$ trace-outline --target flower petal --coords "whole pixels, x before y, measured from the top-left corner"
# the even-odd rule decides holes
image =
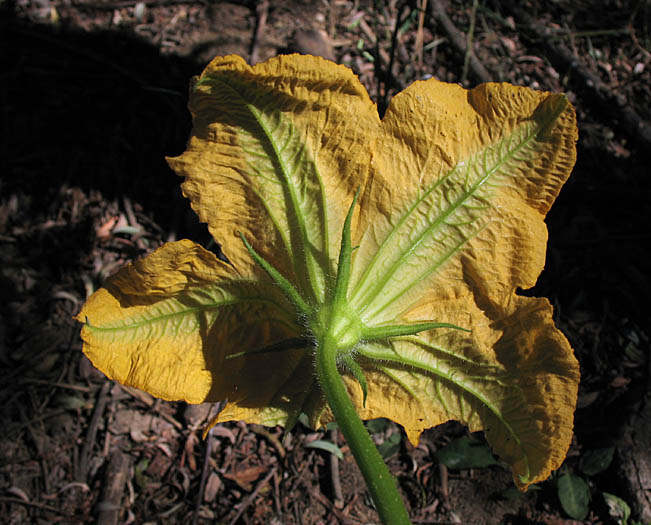
[[[494,307],[483,311],[476,303],[472,295],[437,303],[429,303],[413,313],[420,318],[444,318],[473,327],[472,333],[436,330],[410,337],[394,339],[388,345],[370,344],[359,348],[360,355],[373,359],[375,370],[366,376],[370,385],[365,410],[358,390],[350,383],[351,390],[356,392],[357,405],[365,418],[387,417],[403,425],[411,441],[416,444],[423,430],[450,420],[462,421],[473,431],[484,430],[493,450],[513,468],[515,483],[522,488],[545,478],[562,463],[572,438],[572,423],[579,381],[578,365],[567,340],[554,326],[551,307],[546,299],[516,297],[506,308]]]
[[[573,110],[564,97],[503,84],[483,85],[469,92],[458,86],[430,80],[416,83],[395,97],[383,121],[385,133],[376,146],[372,176],[362,199],[357,237],[359,245],[353,264],[351,304],[368,324],[381,324],[401,316],[415,303],[452,296],[469,287],[484,287],[482,294],[498,302],[506,301],[517,287],[532,287],[543,268],[547,235],[544,216],[569,175],[575,159],[576,128]]]
[[[410,439],[416,440],[422,430],[453,418],[465,422],[473,430],[485,430],[492,447],[513,466],[516,482],[522,489],[559,466],[569,446],[579,377],[578,365],[566,338],[553,326],[551,305],[545,300],[519,297],[516,289],[533,287],[544,265],[547,232],[543,218],[569,175],[575,159],[576,126],[573,109],[562,95],[537,92],[504,84],[485,84],[469,92],[457,86],[432,80],[416,83],[395,97],[382,123],[385,132],[376,145],[372,173],[362,199],[356,238],[360,247],[354,254],[350,302],[368,326],[435,321],[472,329],[471,333],[435,330],[381,344],[366,344],[358,352],[369,360],[367,409],[362,406],[359,389],[350,381],[351,390],[357,390],[357,405],[365,417],[388,417],[404,425]]]
[[[231,267],[191,241],[181,241],[167,244],[147,257],[125,267],[107,281],[104,287],[93,294],[77,317],[83,325],[84,351],[94,365],[112,379],[145,390],[158,397],[169,400],[184,400],[193,403],[231,398],[236,402],[263,405],[269,402],[294,368],[298,349],[271,355],[257,355],[252,360],[246,353],[299,334],[292,307],[272,284],[241,280]],[[229,353],[245,353],[242,357],[230,359]]]
[[[356,187],[364,183],[371,157],[367,140],[377,129],[379,122],[376,110],[363,87],[349,69],[316,57],[294,55],[278,57],[250,67],[238,56],[221,57],[212,61],[195,84],[191,94],[190,107],[194,117],[192,138],[184,155],[168,160],[176,172],[186,178],[182,188],[202,221],[207,222],[212,235],[222,243],[225,254],[242,275],[249,276],[261,273],[239,240],[233,242],[233,235],[240,230],[261,255],[295,283],[306,300],[324,301],[326,289],[332,284],[342,224]]]

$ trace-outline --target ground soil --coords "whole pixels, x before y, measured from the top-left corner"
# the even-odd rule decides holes
[[[547,219],[550,235],[546,268],[532,294],[551,298],[558,325],[570,339],[581,364],[582,376],[573,443],[562,471],[584,476],[593,497],[585,521],[573,521],[558,501],[557,474],[525,495],[515,492],[509,472],[501,466],[455,471],[438,464],[435,452],[467,430],[453,422],[426,432],[417,449],[403,439],[387,459],[404,493],[414,523],[521,524],[624,523],[606,503],[604,492],[626,500],[639,522],[651,522],[649,406],[651,378],[648,298],[651,294],[647,246],[650,240],[651,4],[648,0],[478,1],[428,1],[270,0],[266,2],[183,0],[4,0],[0,6],[1,107],[0,174],[0,397],[0,521],[7,523],[378,523],[357,467],[337,431],[313,431],[299,424],[291,433],[236,423],[220,425],[203,441],[200,429],[214,407],[167,403],[106,380],[83,356],[75,315],[88,295],[119,267],[170,240],[187,237],[206,244],[210,239],[180,195],[177,178],[168,168],[163,157],[181,153],[191,129],[186,94],[189,80],[216,54],[236,53],[252,61],[291,51],[321,54],[353,68],[382,111],[394,93],[415,80],[430,76],[471,86],[487,78],[567,94],[577,109],[580,131],[577,167]],[[581,463],[589,451],[614,446],[616,455],[605,471],[588,477]],[[344,453],[341,461],[310,443],[334,440]],[[401,428],[387,422],[374,437],[380,444]],[[473,55],[463,51],[471,33]],[[335,489],[339,477],[343,498]]]

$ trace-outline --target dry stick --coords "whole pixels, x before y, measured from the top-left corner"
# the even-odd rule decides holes
[[[115,525],[118,523],[122,500],[131,463],[129,456],[125,454],[117,448],[112,454],[106,471],[102,496],[102,500],[98,503],[97,508],[98,516],[97,521],[98,525]]]
[[[273,491],[274,503],[277,515],[280,516],[283,514],[281,505],[280,500],[280,481],[279,476],[277,471],[273,477],[273,481],[274,489]]]
[[[27,428],[28,432],[37,452],[41,469],[41,478],[43,481],[45,493],[50,493],[49,476],[49,470],[46,461],[46,456],[43,452],[43,443],[34,430],[31,423],[36,420],[29,421],[24,408],[21,404],[19,407],[20,415],[24,428]]]
[[[359,26],[362,31],[367,38],[374,44],[378,41],[377,37],[375,33],[365,20],[363,17],[359,21]],[[383,48],[379,48],[378,52],[380,56],[375,58],[379,58],[384,64],[388,64],[390,60],[389,54]]]
[[[423,31],[424,21],[428,0],[421,0],[421,4],[419,8],[419,15],[417,31],[416,36],[415,47],[417,59],[417,65],[419,74],[423,73],[422,72],[423,64],[423,52],[424,36]]]
[[[270,471],[260,483],[258,483],[256,487],[252,493],[241,503],[237,513],[234,518],[230,521],[230,525],[234,525],[245,511],[253,502],[262,488],[267,484],[270,479],[276,472],[276,466],[270,470]]]
[[[440,488],[440,492],[443,497],[444,504],[449,504],[449,493],[448,476],[448,472],[447,468],[443,463],[439,463]]]
[[[313,497],[330,510],[341,523],[345,525],[352,524],[358,524],[362,522],[346,514],[342,511],[335,507],[333,503],[324,495],[320,491],[318,488],[312,488],[308,487],[308,490],[311,496]]]
[[[6,497],[2,496],[0,499],[0,503],[15,504],[19,504],[21,505],[35,508],[65,516],[69,516],[71,515],[67,512],[52,506],[35,502],[26,501],[20,498]]]
[[[200,484],[195,503],[195,511],[192,520],[192,525],[196,525],[198,522],[201,504],[204,497],[210,466],[210,457],[212,453],[212,442],[211,435],[216,427],[212,427],[208,432],[205,439],[205,447]],[[226,404],[226,401],[220,401],[213,406],[213,419],[222,411]]]
[[[367,23],[364,18],[360,18],[359,25],[360,28],[366,37],[373,43],[375,50],[375,54],[374,71],[376,79],[376,100],[378,101],[378,105],[380,116],[384,116],[381,110],[381,104],[382,96],[381,89],[382,85],[381,78],[381,66],[384,65],[387,67],[391,60],[388,53],[379,45],[379,40],[374,30]]]
[[[34,417],[29,420],[24,419],[21,424],[15,427],[10,428],[9,438],[13,438],[13,436],[27,428],[33,423],[39,422],[63,414],[69,413],[70,409],[68,408],[64,408],[62,409],[57,409],[47,413]]]
[[[134,211],[132,203],[130,198],[126,196],[123,196],[123,203],[127,217],[129,225],[140,230],[140,232],[136,234],[132,237],[132,240],[141,251],[145,251],[147,249],[147,245],[143,239],[144,229],[140,224],[137,219]]]
[[[256,27],[250,50],[250,64],[255,65],[259,60],[259,44],[265,30],[269,4],[268,0],[263,0],[257,4],[256,9],[257,20]]]
[[[107,394],[111,384],[108,380],[101,387],[96,405],[89,426],[87,435],[81,453],[79,469],[77,475],[78,481],[85,482],[87,479],[90,453],[95,442],[98,427],[106,406]]]
[[[470,24],[468,32],[466,46],[466,50],[463,67],[461,79],[461,84],[464,85],[467,79],[469,62],[472,50],[473,39],[476,19],[476,13],[478,4],[478,0],[473,0],[473,4],[471,14]]]
[[[339,509],[343,508],[344,502],[343,491],[342,491],[339,467],[339,458],[334,454],[330,454],[329,459],[332,483],[335,500],[334,503],[335,507]],[[333,444],[337,445],[337,429],[330,430],[330,439]]]
[[[383,102],[381,67],[382,62],[380,59],[380,53],[381,49],[380,47],[379,38],[376,37],[374,44],[375,51],[374,72],[376,83],[376,99],[380,118],[382,118],[384,114],[383,107]],[[376,16],[375,23],[375,31],[377,35],[379,23]],[[388,66],[390,62],[390,58],[384,63]],[[386,93],[384,95],[386,98]]]
[[[645,0],[640,0],[632,11],[628,21],[628,31],[634,44],[638,49],[647,59],[651,59],[651,53],[643,46],[639,43],[634,26],[634,22],[640,8],[644,3]]]
[[[385,85],[382,100],[378,95],[378,111],[381,117],[383,116],[388,106],[388,102],[389,94],[392,88],[392,84],[394,79],[393,70],[395,55],[398,39],[398,34],[402,21],[403,13],[408,6],[406,2],[401,2],[398,8],[394,30],[392,34],[390,53],[390,59],[385,74],[384,85]]]
[[[162,411],[156,406],[154,401],[149,394],[145,393],[134,388],[123,385],[120,385],[122,391],[126,393],[136,400],[140,401],[153,410],[157,414],[171,424],[178,430],[183,430],[183,425],[172,416]]]
[[[554,41],[550,30],[541,26],[523,10],[513,6],[512,10],[518,23],[524,26],[533,36],[540,43],[547,47],[551,54],[550,59],[557,63],[557,67],[575,72],[581,78],[582,86],[589,95],[597,101],[600,110],[609,113],[612,118],[619,123],[620,127],[631,137],[647,152],[651,151],[651,123],[643,119],[629,104],[625,96],[614,93],[601,79],[598,75],[589,70],[564,44]]]
[[[338,19],[338,2],[327,2],[327,33],[333,40],[336,36],[336,22]]]
[[[178,5],[195,4],[202,5],[204,2],[196,0],[121,0],[119,1],[104,3],[91,3],[75,2],[65,5],[80,10],[91,10],[112,11],[119,8],[132,7],[139,3],[143,4],[147,7],[156,7]]]
[[[201,504],[203,500],[210,467],[210,463],[209,459],[212,453],[212,442],[211,435],[214,429],[214,427],[208,431],[205,440],[205,448],[200,483],[195,502],[195,511],[193,514],[192,525],[197,525],[199,518]]]
[[[459,52],[468,54],[468,58],[470,69],[475,77],[481,82],[491,82],[492,76],[474,54],[471,49],[467,49],[466,38],[455,26],[445,11],[445,7],[440,0],[430,4],[435,20],[440,23],[449,38],[454,46]]]
[[[21,384],[33,384],[46,385],[52,387],[54,387],[88,393],[91,391],[91,388],[86,386],[57,382],[52,382],[47,380],[33,379],[30,378],[21,380]]]
[[[130,198],[126,196],[123,196],[123,204],[127,218],[128,224],[133,227],[138,228],[140,225],[137,220]]]

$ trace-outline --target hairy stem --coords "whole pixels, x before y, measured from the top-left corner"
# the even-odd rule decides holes
[[[336,338],[327,331],[318,343],[316,354],[316,366],[319,382],[337,422],[358,464],[366,482],[379,515],[384,525],[398,525],[409,524],[409,518],[398,490],[395,480],[389,471],[358,414],[348,394],[344,383],[337,368],[337,355],[338,347]]]

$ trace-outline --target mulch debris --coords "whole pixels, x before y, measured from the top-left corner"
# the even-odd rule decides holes
[[[333,1],[318,3],[299,0],[212,2],[201,0],[6,0],[0,7],[0,44],[4,81],[0,85],[3,175],[0,181],[0,401],[4,432],[0,436],[0,514],[5,523],[208,523],[335,524],[376,523],[378,519],[349,450],[336,430],[313,431],[299,424],[292,432],[233,422],[219,425],[202,438],[203,425],[220,406],[161,402],[142,392],[107,381],[82,354],[75,315],[86,298],[120,267],[170,240],[187,237],[206,244],[210,238],[179,194],[178,181],[163,160],[182,151],[191,126],[185,106],[188,81],[213,55],[235,53],[258,62],[281,52],[310,52],[333,58],[355,70],[382,112],[392,96],[415,80],[432,77],[469,86],[488,79],[566,93],[577,109],[580,125],[579,159],[575,172],[548,218],[550,234],[547,267],[532,294],[551,297],[559,325],[571,341],[581,363],[582,376],[574,442],[564,468],[575,470],[584,451],[612,445],[620,449],[610,470],[590,481],[595,499],[585,523],[616,523],[598,495],[609,491],[627,500],[636,516],[651,521],[648,487],[634,481],[649,475],[647,418],[651,387],[648,299],[651,289],[646,253],[651,215],[649,174],[651,109],[651,3],[644,1],[607,0],[597,8],[589,2],[413,1]],[[467,431],[452,422],[425,433],[417,449],[403,439],[388,460],[406,498],[414,523],[573,523],[559,505],[553,479],[525,495],[513,494],[510,473],[500,467],[450,472],[436,461],[434,451]],[[335,443],[343,453],[343,461],[310,444],[321,439]],[[389,422],[375,439],[380,444],[402,430]]]

